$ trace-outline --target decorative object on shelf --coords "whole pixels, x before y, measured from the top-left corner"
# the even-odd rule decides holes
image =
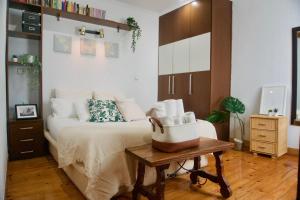
[[[19,120],[24,119],[22,120],[27,119],[34,119],[38,118],[37,111],[37,105],[35,104],[18,104],[20,105],[15,105],[16,119]]]
[[[117,43],[105,42],[105,56],[109,58],[118,58],[119,56],[119,44]]]
[[[29,66],[32,68],[28,68],[27,71],[31,76],[31,85],[32,89],[33,89],[39,86],[40,83],[39,78],[39,72],[41,67],[41,63],[39,60],[38,56],[36,56],[28,54],[24,54],[24,55],[19,56],[18,60],[21,65]],[[19,74],[22,75],[24,74],[24,71],[22,71],[22,73]]]
[[[263,87],[262,90],[260,106],[260,114],[268,114],[268,110],[271,108],[272,109],[276,108],[278,110],[277,115],[285,115],[286,113],[286,105],[287,91],[287,87],[285,86],[266,86],[268,87]]]
[[[17,27],[17,25],[11,24],[8,25],[8,30],[11,31],[16,31]]]
[[[96,41],[91,39],[81,38],[80,41],[80,51],[81,55],[85,55],[96,56]]]
[[[272,116],[273,111],[274,110],[270,109],[268,111],[268,116]]]
[[[73,53],[72,52],[72,38],[71,36],[67,36],[63,35],[55,34],[53,40],[54,38],[53,49],[56,52],[64,53],[69,54]]]
[[[12,61],[16,63],[18,62],[18,57],[15,55],[12,56]]]
[[[132,17],[128,17],[127,20],[127,24],[132,32],[132,42],[131,47],[133,51],[134,53],[136,49],[136,44],[138,39],[141,37],[142,31],[135,19]]]
[[[241,150],[244,138],[245,132],[245,128],[244,121],[241,119],[240,114],[243,114],[245,111],[245,106],[239,99],[232,97],[226,97],[221,103],[222,110],[216,110],[211,113],[206,119],[208,121],[212,123],[223,123],[229,120],[230,116],[230,114],[233,114],[234,120],[238,122],[240,130],[240,134],[235,133],[234,142],[235,140],[235,146],[237,150]]]
[[[278,109],[276,107],[273,111],[274,115],[273,113],[274,116],[278,116]]]
[[[85,36],[86,33],[91,34],[97,35],[101,38],[104,38],[104,30],[105,29],[101,28],[97,31],[87,30],[85,26],[83,26],[78,30],[80,34],[80,35]]]

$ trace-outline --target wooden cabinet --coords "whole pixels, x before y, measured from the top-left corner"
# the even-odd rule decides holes
[[[253,115],[250,119],[250,148],[251,152],[256,153],[260,153],[270,155],[273,157],[279,157],[287,152],[287,135],[288,121],[287,117],[280,116],[276,117],[273,117],[261,115]]]
[[[173,74],[173,44],[168,44],[160,47],[159,48],[159,75]]]
[[[46,150],[45,140],[43,134],[43,120],[31,120],[27,121],[14,121],[9,123],[9,132],[8,136],[9,144],[9,156],[10,160],[14,160],[25,159],[41,156],[45,154]]]
[[[173,73],[175,74],[180,73],[184,73],[189,72],[189,39],[185,39],[174,43],[173,63]]]
[[[158,78],[158,100],[160,101],[168,99],[171,99],[173,97],[172,90],[172,75],[160,75]]]
[[[186,5],[172,12],[173,18],[173,19],[168,22],[173,24],[172,28],[173,28],[172,32],[173,36],[173,41],[171,42],[182,40],[190,37],[190,5]]]
[[[212,1],[210,0],[198,0],[188,6],[190,6],[190,37],[196,36],[202,34],[209,32],[211,32],[212,20],[211,21],[212,9]]]

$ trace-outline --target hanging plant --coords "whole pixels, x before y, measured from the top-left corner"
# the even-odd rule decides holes
[[[133,51],[134,53],[136,49],[136,45],[137,41],[141,36],[142,31],[135,19],[132,17],[128,17],[127,20],[127,24],[132,32],[132,42],[131,47]]]
[[[31,84],[32,88],[38,87],[39,85],[39,72],[41,67],[41,63],[39,60],[38,56],[36,56],[28,54],[25,54],[18,57],[18,61],[21,65],[25,65],[29,67],[31,67],[27,69],[28,74],[31,76]]]

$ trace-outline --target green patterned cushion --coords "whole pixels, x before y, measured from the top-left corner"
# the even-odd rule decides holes
[[[90,118],[89,121],[92,122],[123,122],[125,121],[122,115],[119,111],[115,102],[116,101],[108,100],[99,100],[89,99],[88,102],[88,106],[90,114]]]

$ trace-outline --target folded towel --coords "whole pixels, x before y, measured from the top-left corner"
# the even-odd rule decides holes
[[[178,99],[177,101],[176,99],[177,109],[177,116],[183,116],[184,114],[184,109],[183,100],[182,99]]]
[[[165,106],[166,114],[168,117],[172,117],[177,116],[177,100],[171,99],[169,100],[165,100],[164,102]]]

